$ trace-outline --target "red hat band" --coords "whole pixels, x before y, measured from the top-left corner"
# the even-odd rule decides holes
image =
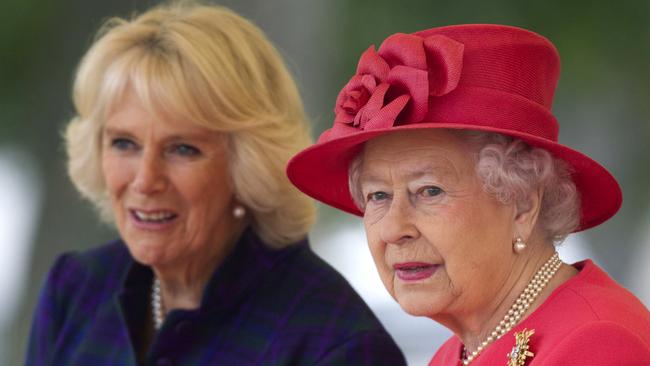
[[[413,34],[395,34],[385,40],[377,52],[370,46],[361,57],[355,74],[338,95],[335,110],[336,116],[333,128],[321,137],[320,143],[363,130],[371,130],[421,122],[452,123],[458,122],[515,131],[557,142],[558,128],[557,123],[550,110],[559,73],[559,57],[553,45],[541,36],[516,28],[504,35],[503,26],[484,25],[479,29],[473,26],[458,26],[438,28]]]

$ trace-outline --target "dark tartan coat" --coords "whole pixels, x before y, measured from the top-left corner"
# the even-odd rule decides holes
[[[233,251],[214,273],[206,288],[200,308],[195,310],[174,310],[168,314],[146,357],[145,365],[223,365],[230,366],[263,365],[405,365],[404,356],[368,307],[342,276],[313,253],[306,240],[284,249],[270,249],[250,229],[245,232]],[[74,365],[93,366],[138,364],[132,339],[140,339],[150,301],[152,270],[134,261],[122,241],[118,240],[83,253],[70,253],[60,256],[50,271],[35,312],[26,360],[27,365]]]

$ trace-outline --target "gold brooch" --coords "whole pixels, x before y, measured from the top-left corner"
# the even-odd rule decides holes
[[[524,366],[528,357],[532,358],[535,354],[529,351],[529,340],[531,336],[535,333],[534,329],[528,330],[523,328],[523,331],[515,333],[516,344],[508,355],[508,362],[507,366]]]

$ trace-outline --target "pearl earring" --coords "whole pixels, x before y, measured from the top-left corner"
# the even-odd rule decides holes
[[[232,213],[235,218],[240,219],[244,217],[246,213],[246,211],[244,207],[240,205],[236,205],[233,209]]]
[[[513,248],[514,252],[518,254],[522,252],[526,249],[527,245],[523,240],[521,237],[517,237],[513,245]]]

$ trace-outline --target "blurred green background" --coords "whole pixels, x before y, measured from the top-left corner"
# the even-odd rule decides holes
[[[387,35],[397,32],[411,32],[436,26],[461,23],[498,23],[518,26],[533,30],[549,38],[559,49],[563,66],[553,111],[560,122],[560,141],[586,153],[609,169],[620,182],[624,193],[624,204],[618,215],[606,223],[579,236],[591,255],[617,280],[635,292],[646,304],[650,303],[650,271],[646,269],[650,252],[650,1],[537,1],[503,0],[484,1],[286,0],[233,0],[218,2],[234,9],[260,26],[284,55],[301,88],[315,136],[331,124],[333,103],[339,90],[354,72],[359,55],[372,43],[379,45]],[[117,0],[109,1],[68,0],[4,0],[0,10],[0,169],[0,196],[0,245],[4,259],[0,261],[0,304],[0,365],[22,365],[31,316],[44,275],[56,256],[63,251],[84,249],[101,243],[117,235],[112,229],[99,223],[92,208],[78,196],[66,175],[64,150],[60,132],[73,114],[70,93],[75,68],[103,20],[112,15],[126,16],[154,5],[156,1]],[[312,245],[319,247],[340,228],[358,228],[358,219],[322,206]],[[349,242],[348,246],[365,247],[363,242]],[[435,348],[421,351],[432,356]],[[11,192],[14,186],[23,196]]]

